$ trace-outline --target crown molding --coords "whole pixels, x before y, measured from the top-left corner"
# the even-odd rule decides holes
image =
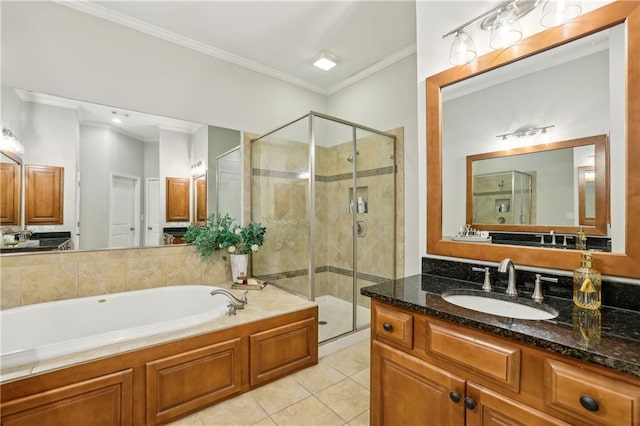
[[[307,81],[279,71],[221,49],[212,46],[155,26],[121,13],[113,11],[92,1],[86,0],[49,0],[60,5],[68,7],[90,15],[95,16],[126,27],[207,55],[286,82],[325,96],[333,94],[383,69],[416,52],[416,43],[415,43],[351,76],[347,79],[327,89]]]

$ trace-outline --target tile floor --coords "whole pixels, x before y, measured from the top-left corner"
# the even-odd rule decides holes
[[[317,365],[298,372],[206,409],[172,423],[171,426],[258,425],[290,425],[294,426],[311,425],[327,426],[342,425],[354,426],[369,425],[369,410],[370,340],[366,339],[321,358]]]

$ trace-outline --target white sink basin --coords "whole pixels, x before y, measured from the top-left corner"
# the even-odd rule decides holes
[[[442,298],[446,301],[455,305],[480,312],[506,317],[512,318],[532,320],[542,320],[555,318],[558,314],[556,310],[547,305],[541,304],[536,307],[514,301],[503,300],[498,298],[492,297],[496,293],[486,293],[470,290],[453,290],[442,294]]]

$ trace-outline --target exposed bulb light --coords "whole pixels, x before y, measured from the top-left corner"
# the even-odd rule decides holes
[[[554,127],[554,125],[547,125],[549,126],[534,127],[528,126],[522,127],[510,133],[502,134],[495,136],[502,141],[505,141],[509,138],[523,138],[530,139],[535,136],[539,134],[539,139],[538,143],[549,143],[549,139],[548,130]]]
[[[462,65],[470,63],[475,59],[477,55],[474,43],[470,36],[465,31],[461,29],[457,33],[451,47],[449,59],[450,63],[454,65]]]
[[[522,32],[518,20],[514,17],[512,12],[508,8],[504,8],[498,15],[491,30],[490,43],[490,47],[493,49],[503,49],[511,46],[517,43],[522,37]]]
[[[550,27],[559,26],[580,15],[582,10],[580,1],[566,0],[546,0],[542,10],[540,24],[545,27]]]
[[[316,67],[325,71],[332,69],[336,65],[338,61],[337,57],[327,52],[323,52],[315,58],[313,64]]]

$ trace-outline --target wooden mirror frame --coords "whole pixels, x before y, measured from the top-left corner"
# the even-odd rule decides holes
[[[551,28],[530,37],[509,48],[488,53],[469,64],[451,68],[426,79],[427,168],[427,254],[498,262],[505,258],[511,258],[515,264],[572,271],[579,265],[581,251],[499,245],[490,245],[446,240],[442,239],[442,110],[441,89],[462,80],[622,23],[627,24],[626,97],[626,180],[625,253],[598,253],[594,255],[595,267],[605,275],[640,278],[640,240],[636,235],[640,225],[640,170],[631,160],[640,158],[640,71],[640,13],[640,2],[618,0],[577,18],[562,26]]]
[[[514,232],[547,233],[551,231],[562,234],[576,234],[579,227],[583,227],[584,232],[588,235],[607,236],[608,213],[607,196],[609,185],[607,181],[607,169],[608,159],[606,134],[588,137],[511,149],[466,156],[466,223],[471,225],[474,229],[501,232]],[[587,167],[596,173],[595,180],[597,184],[595,188],[595,218],[591,218],[590,223],[579,222],[578,226],[564,226],[558,225],[478,223],[473,223],[473,161],[500,158],[533,153],[537,153],[555,150],[566,149],[590,145],[594,147],[594,156],[595,164]],[[584,181],[581,190],[576,191],[580,199],[584,199]],[[584,220],[584,201],[581,212]]]

